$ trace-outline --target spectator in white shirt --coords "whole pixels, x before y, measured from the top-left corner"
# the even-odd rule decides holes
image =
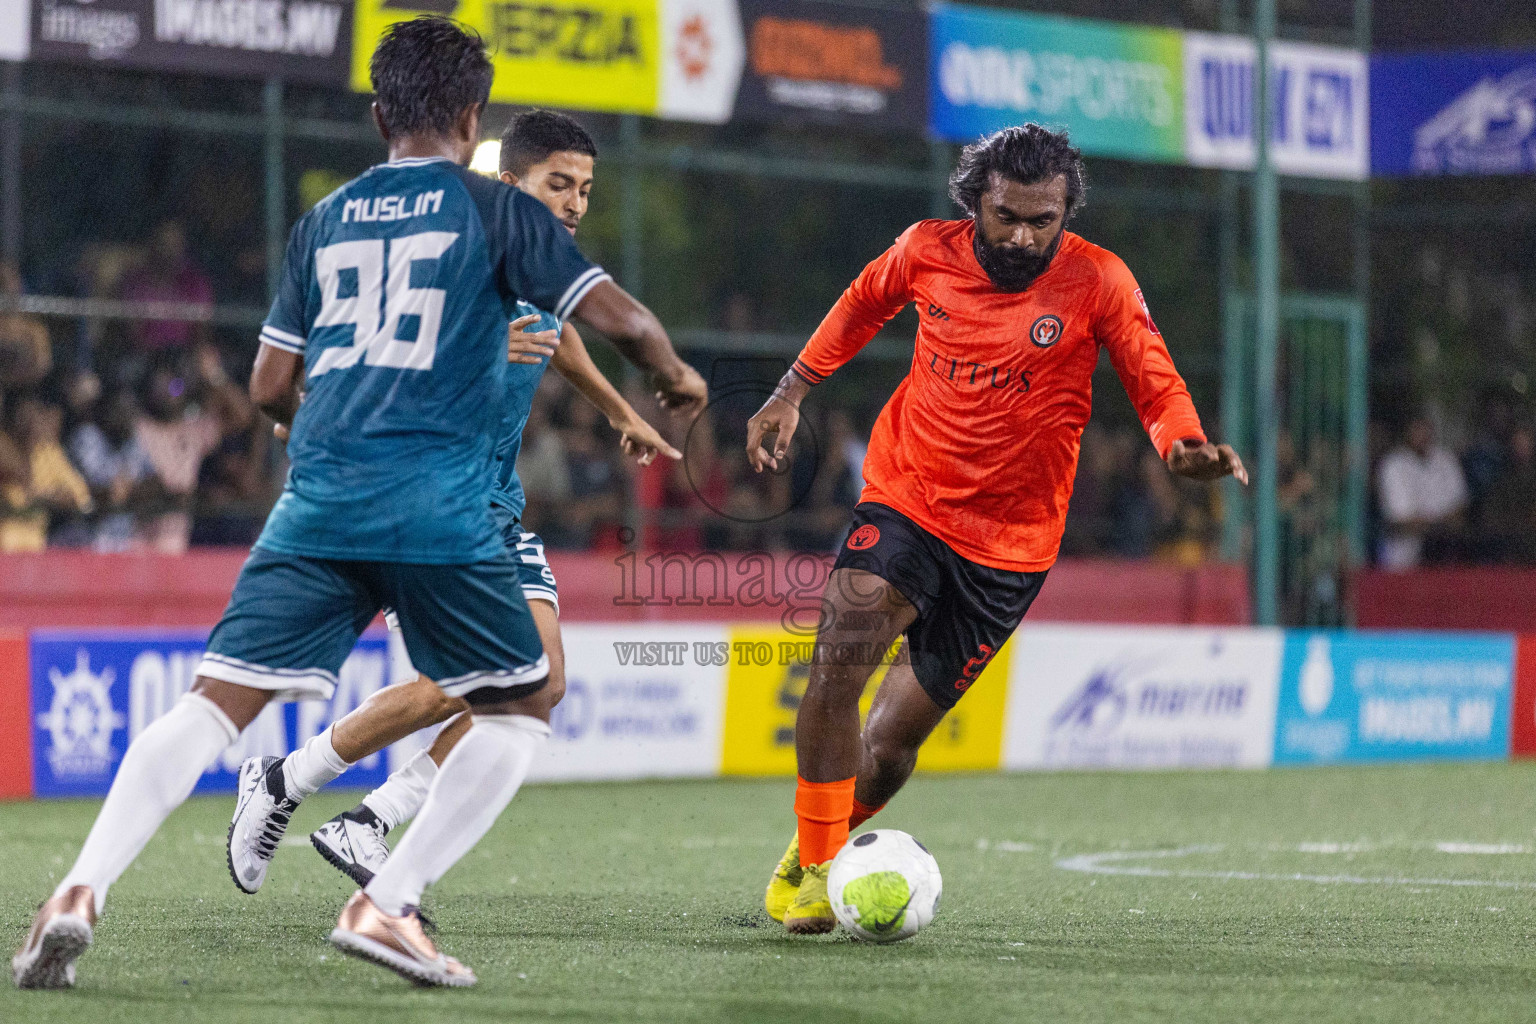
[[[1460,530],[1462,516],[1469,497],[1462,468],[1453,454],[1435,443],[1433,426],[1427,417],[1419,416],[1409,423],[1403,443],[1384,456],[1378,468],[1378,493],[1385,531],[1379,553],[1379,565],[1390,570],[1407,570],[1419,564],[1423,559],[1426,540],[1453,537]]]

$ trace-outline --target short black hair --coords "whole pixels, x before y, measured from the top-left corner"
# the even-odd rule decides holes
[[[1059,175],[1065,176],[1067,189],[1066,214],[1067,220],[1085,205],[1087,186],[1081,151],[1071,145],[1066,130],[1056,132],[1034,123],[1029,123],[993,133],[964,148],[949,183],[949,195],[969,215],[976,216],[981,196],[993,172],[1025,185],[1048,181]]]
[[[429,15],[389,25],[382,33],[370,62],[370,75],[383,123],[392,136],[423,134],[447,135],[465,109],[487,103],[494,72],[483,40],[476,31],[441,15]]]
[[[521,178],[532,166],[541,162],[554,153],[570,151],[597,157],[597,147],[592,137],[580,123],[568,115],[548,110],[533,109],[514,116],[501,137],[500,170]]]

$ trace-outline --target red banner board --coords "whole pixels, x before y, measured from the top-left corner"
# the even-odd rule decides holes
[[[1511,756],[1516,757],[1536,757],[1536,635],[1526,634],[1517,638],[1514,691],[1511,719]]]
[[[21,634],[0,634],[0,710],[0,774],[0,799],[26,798],[32,795],[32,772],[30,690],[27,640]]]

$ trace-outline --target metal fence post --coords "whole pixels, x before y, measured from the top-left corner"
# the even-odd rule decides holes
[[[278,78],[266,80],[263,91],[264,143],[264,177],[265,215],[264,220],[268,300],[273,299],[279,288],[287,228],[284,161],[283,84]]]
[[[1270,137],[1273,112],[1267,63],[1276,22],[1276,0],[1254,0],[1254,34],[1256,45],[1254,80],[1256,162],[1253,185],[1254,253],[1255,396],[1254,417],[1256,444],[1254,579],[1255,619],[1262,626],[1278,623],[1279,560],[1278,471],[1279,423],[1277,401],[1279,326],[1279,254],[1280,230],[1278,182],[1270,151]]]
[[[23,236],[21,189],[21,114],[9,103],[0,117],[0,259],[19,264],[22,256]],[[3,66],[4,78],[3,87],[7,101],[19,101],[22,89],[21,80],[22,68],[19,63],[5,62]]]

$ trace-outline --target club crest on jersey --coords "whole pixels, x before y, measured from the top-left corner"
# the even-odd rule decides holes
[[[1046,314],[1041,316],[1035,320],[1030,330],[1030,339],[1036,347],[1047,348],[1053,346],[1062,336],[1064,329],[1063,321],[1058,316]]]
[[[1156,336],[1160,336],[1160,332],[1151,316],[1149,307],[1141,288],[1137,288],[1134,293],[1137,300],[1140,305],[1144,315],[1149,332]]]
[[[845,546],[852,550],[862,550],[872,547],[879,541],[880,533],[879,528],[872,524],[865,524],[851,534]]]

